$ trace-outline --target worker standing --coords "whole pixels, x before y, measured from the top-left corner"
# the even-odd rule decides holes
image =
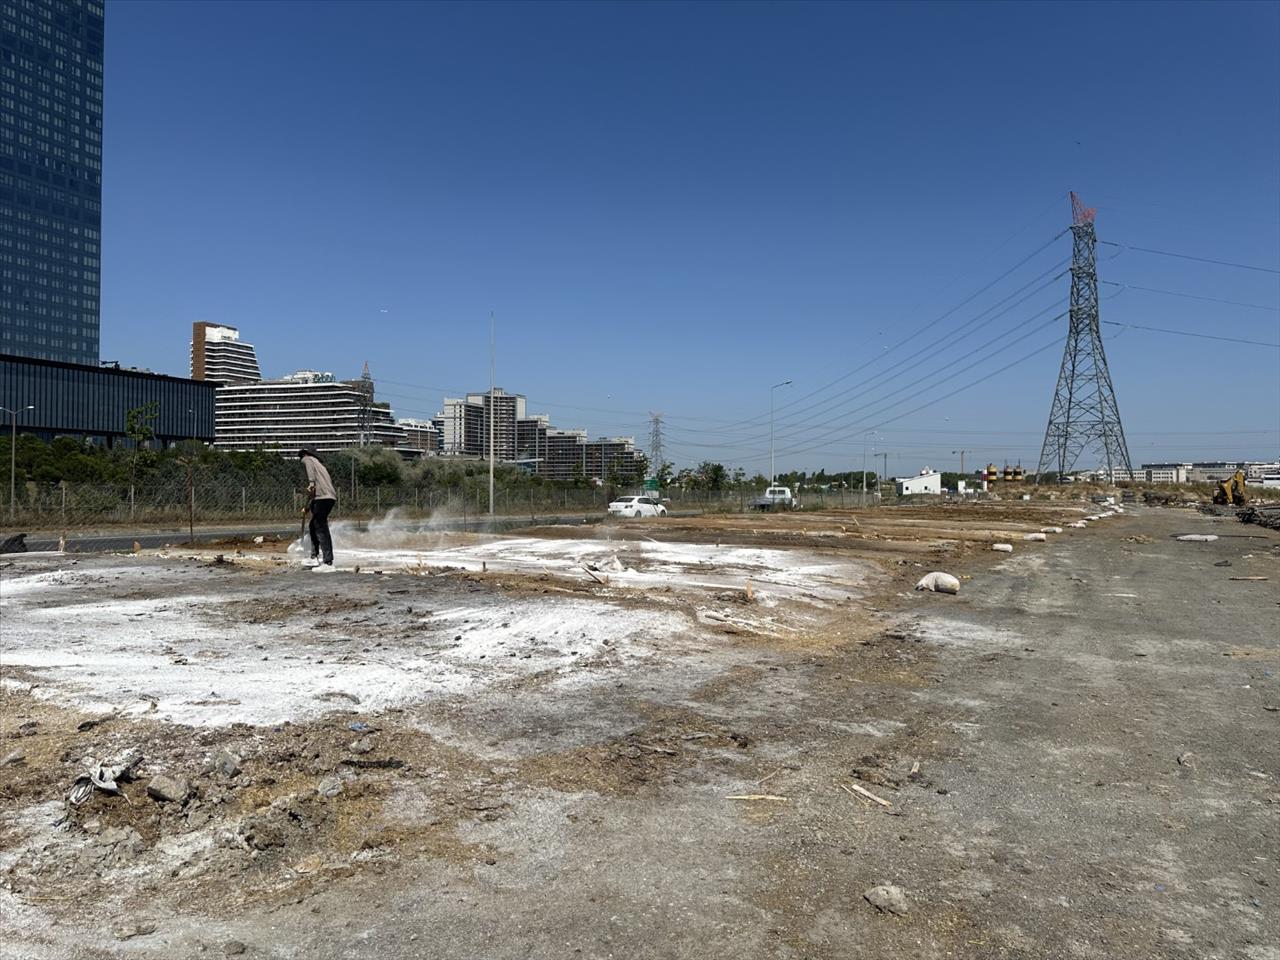
[[[336,502],[336,492],[327,469],[313,451],[301,449],[299,455],[307,477],[308,506],[311,516],[309,527],[312,554],[307,564],[316,572],[333,572],[333,548],[328,522],[329,515]]]

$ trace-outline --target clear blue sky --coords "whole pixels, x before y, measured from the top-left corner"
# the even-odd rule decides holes
[[[894,345],[981,289],[1069,225],[1068,189],[1098,208],[1098,236],[1127,246],[1100,248],[1103,286],[1102,319],[1277,343],[1280,336],[1280,4],[738,4],[110,3],[107,8],[103,306],[103,357],[184,374],[193,319],[237,325],[271,376],[312,367],[351,377],[365,360],[399,416],[431,416],[446,392],[488,389],[488,314],[496,314],[498,382],[561,426],[647,438],[647,410],[666,413],[667,456],[682,465],[707,457],[767,473],[769,385],[792,378],[776,395],[778,468],[858,469],[868,427],[894,473],[981,459],[1036,461],[1062,349],[1055,346],[997,373],[1065,331],[1065,319],[1013,343],[1066,307],[1065,276],[998,318],[963,326],[1070,255],[1066,236],[920,336]],[[1107,349],[1134,460],[1276,456],[1280,449],[1280,350],[1106,326]],[[1133,251],[1134,245],[1264,267],[1250,271]],[[1249,304],[1245,307],[1140,291],[1139,286]],[[986,382],[913,413],[916,407],[979,378]]]

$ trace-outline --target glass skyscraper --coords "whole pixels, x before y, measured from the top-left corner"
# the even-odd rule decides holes
[[[100,346],[100,252],[104,10],[98,0],[0,0],[0,353],[97,366]]]

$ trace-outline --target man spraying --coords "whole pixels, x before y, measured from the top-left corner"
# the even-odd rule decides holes
[[[302,448],[298,454],[307,475],[308,506],[303,511],[309,510],[311,514],[309,529],[311,541],[311,557],[307,564],[316,572],[333,572],[333,547],[327,519],[336,501],[336,492],[329,474],[314,452]]]

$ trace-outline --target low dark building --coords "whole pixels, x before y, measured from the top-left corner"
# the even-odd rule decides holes
[[[16,430],[50,440],[61,435],[86,439],[112,446],[125,440],[127,411],[155,402],[157,416],[150,426],[157,442],[166,445],[193,438],[211,443],[214,437],[216,384],[110,366],[98,366],[0,354],[0,407],[19,411]],[[10,414],[0,412],[0,429],[10,430]]]

